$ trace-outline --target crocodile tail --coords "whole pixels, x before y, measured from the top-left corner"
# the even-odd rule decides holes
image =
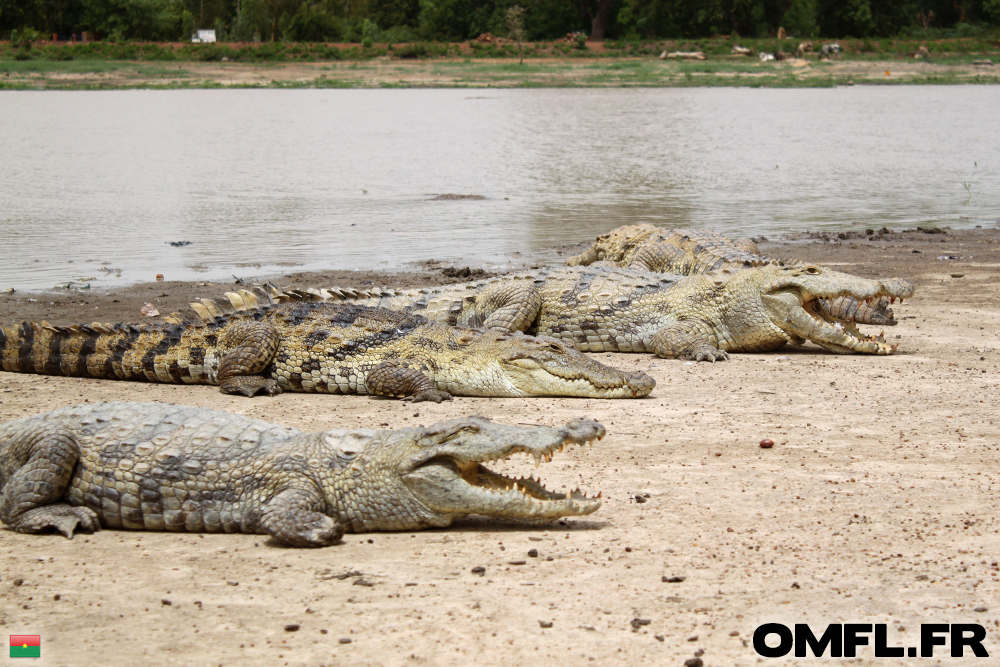
[[[208,329],[199,323],[171,323],[139,325],[93,323],[89,325],[53,326],[47,323],[24,322],[16,328],[3,328],[0,337],[0,354],[3,370],[15,372],[113,379],[141,380],[170,383],[201,383],[209,381],[205,366],[205,353],[210,344],[198,337],[199,331]],[[190,333],[195,337],[185,343],[184,338]]]
[[[44,322],[23,322],[17,327],[7,327],[0,329],[0,354],[3,370],[14,372],[56,375],[108,377],[103,358],[100,364],[93,357],[99,347],[99,339],[113,333],[117,325],[109,325],[98,323],[67,327],[56,327]]]

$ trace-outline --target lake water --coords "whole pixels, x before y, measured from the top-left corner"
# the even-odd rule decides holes
[[[827,89],[327,90],[229,90],[0,93],[0,288],[41,289],[82,277],[96,287],[151,280],[160,272],[170,279],[248,277],[281,270],[398,268],[429,258],[472,267],[551,260],[551,246],[585,240],[619,225],[647,221],[667,226],[701,226],[734,235],[770,235],[786,231],[934,224],[957,226],[994,225],[1000,216],[1000,93],[996,87],[858,87]],[[431,201],[438,194],[483,195],[483,200]]]

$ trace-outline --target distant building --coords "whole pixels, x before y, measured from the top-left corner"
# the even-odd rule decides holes
[[[215,30],[197,30],[195,34],[193,34],[191,39],[192,43],[216,43],[216,37]]]

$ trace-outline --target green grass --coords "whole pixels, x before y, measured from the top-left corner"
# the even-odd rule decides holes
[[[37,74],[41,75],[56,74],[102,74],[118,72],[129,72],[137,76],[148,77],[190,77],[190,73],[185,70],[153,64],[124,61],[56,61],[30,60],[26,61],[6,60],[0,60],[0,73],[7,73],[21,75]]]
[[[833,76],[833,62],[809,58],[809,67],[796,67],[786,63],[725,55],[702,61],[661,60],[655,57],[627,58],[610,57],[519,63],[511,58],[491,63],[470,57],[463,60],[368,60],[356,49],[340,49],[340,62],[315,65],[316,78],[308,81],[283,81],[279,70],[290,61],[264,58],[269,53],[287,52],[301,62],[305,56],[334,48],[321,45],[269,45],[243,64],[266,70],[270,81],[247,84],[232,84],[206,79],[197,67],[174,62],[88,58],[60,59],[35,57],[45,53],[40,49],[32,50],[32,60],[14,60],[11,49],[0,43],[0,89],[21,89],[204,88],[237,87],[303,88],[417,87],[425,84],[408,82],[409,75],[421,73],[437,82],[429,85],[452,87],[558,87],[617,86],[622,87],[661,86],[684,87],[829,87],[848,83],[882,85],[919,84],[997,83],[1000,67],[969,68],[973,60],[990,59],[1000,64],[1000,53],[987,56],[976,53],[932,53],[930,64],[961,67],[961,73],[937,67],[933,71],[910,67],[904,78],[841,74]],[[841,63],[887,60],[886,69],[893,69],[893,62],[921,63],[909,57],[885,58],[872,53],[850,52],[839,59]],[[215,60],[222,51],[204,51],[196,60],[212,62],[212,70],[225,70],[230,64]],[[893,44],[873,42],[871,48],[896,48]],[[105,81],[84,78],[101,74],[112,75]],[[681,48],[694,49],[703,44],[682,42]],[[69,82],[60,74],[85,77]],[[141,45],[144,52],[155,52],[149,45]],[[757,40],[772,43],[777,40]]]

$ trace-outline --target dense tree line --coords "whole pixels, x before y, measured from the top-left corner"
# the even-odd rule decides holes
[[[944,31],[973,32],[987,26],[1000,26],[1000,0],[0,0],[0,38],[28,34],[33,30],[43,36],[88,31],[99,39],[169,41],[189,38],[194,29],[214,29],[222,41],[281,40],[296,41],[363,42],[461,41],[488,32],[504,37],[508,31],[508,10],[515,5],[521,7],[521,32],[530,41],[557,39],[571,32],[581,32],[595,39],[697,38],[736,33],[745,37],[773,37],[780,27],[796,37],[892,37],[904,33]]]

